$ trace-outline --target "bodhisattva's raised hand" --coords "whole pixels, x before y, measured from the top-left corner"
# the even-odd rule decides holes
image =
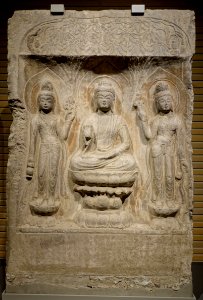
[[[136,94],[135,98],[133,102],[133,106],[137,111],[139,117],[142,121],[146,121],[147,120],[147,116],[145,111],[143,98],[142,98],[141,94]]]
[[[71,122],[73,121],[75,117],[76,111],[75,103],[72,101],[71,101],[64,107],[66,112],[65,115],[65,120]]]

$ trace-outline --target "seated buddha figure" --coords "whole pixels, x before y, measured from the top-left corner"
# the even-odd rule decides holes
[[[93,99],[95,105],[96,111],[89,116],[83,123],[80,129],[79,148],[73,156],[70,162],[70,171],[72,176],[72,180],[76,183],[75,190],[84,196],[85,207],[97,209],[113,209],[122,207],[123,199],[130,193],[129,189],[135,181],[138,171],[135,159],[131,152],[131,141],[127,125],[123,118],[119,115],[114,114],[113,107],[115,99],[115,91],[113,87],[109,82],[101,81],[95,89]]]

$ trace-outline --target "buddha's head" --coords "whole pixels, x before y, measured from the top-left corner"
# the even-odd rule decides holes
[[[97,111],[99,110],[105,112],[109,112],[107,111],[112,110],[114,99],[115,101],[115,91],[111,84],[107,82],[103,81],[102,80],[95,90],[94,95],[94,100],[96,105],[96,109]]]
[[[173,98],[171,93],[170,93],[168,85],[162,82],[158,84],[157,85],[155,89],[154,95],[156,106],[159,112],[168,113],[166,112],[173,111]]]
[[[40,91],[37,98],[39,107],[39,111],[43,111],[44,113],[48,113],[53,110],[55,102],[55,99],[53,91],[53,86],[51,82],[47,81],[48,82],[43,83],[41,87]]]

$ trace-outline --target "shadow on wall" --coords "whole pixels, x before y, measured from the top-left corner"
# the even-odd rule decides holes
[[[12,118],[9,107],[4,107],[6,108],[1,108],[0,119],[0,210],[1,216],[0,221],[1,227],[0,231],[1,233],[0,246],[0,299],[2,299],[1,294],[5,288],[5,269],[6,263],[5,259],[1,259],[4,256],[6,244],[6,172],[8,156],[8,139]]]
[[[2,292],[4,291],[5,287],[5,269],[6,263],[5,259],[0,259],[0,300],[2,299]]]
[[[195,296],[197,300],[203,300],[203,262],[193,262],[192,265],[193,284],[193,291]]]
[[[1,232],[0,247],[0,258],[4,256],[5,252],[6,236],[6,204],[6,173],[8,157],[8,139],[10,130],[10,126],[12,121],[12,116],[9,107],[2,107],[4,108],[0,108],[0,223],[1,227],[0,232]]]

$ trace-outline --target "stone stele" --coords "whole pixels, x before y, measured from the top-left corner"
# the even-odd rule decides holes
[[[195,47],[195,35],[194,12],[186,10],[146,10],[144,16],[131,16],[130,11],[65,11],[64,15],[51,15],[49,10],[17,11],[9,21],[8,40],[8,74],[9,104],[13,117],[9,139],[9,155],[7,171],[8,225],[7,276],[6,295],[29,294],[70,294],[146,297],[173,297],[169,299],[193,299],[191,281],[192,239],[192,223],[191,219],[193,187],[191,155],[191,130],[193,106],[193,91],[191,77],[191,60]]]

